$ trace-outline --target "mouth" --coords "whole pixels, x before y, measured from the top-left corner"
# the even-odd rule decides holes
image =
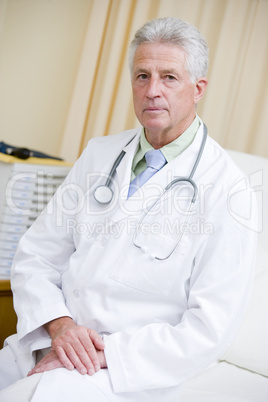
[[[160,107],[148,107],[144,109],[144,112],[155,113],[161,113],[165,111],[165,109]]]

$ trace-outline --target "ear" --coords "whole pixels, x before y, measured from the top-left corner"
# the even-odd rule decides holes
[[[200,101],[204,94],[208,83],[208,79],[205,77],[201,77],[196,81],[195,88],[194,103],[196,103],[196,104]]]

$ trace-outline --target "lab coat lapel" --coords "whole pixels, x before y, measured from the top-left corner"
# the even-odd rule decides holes
[[[111,220],[114,224],[115,223],[127,217],[125,213],[124,205],[127,201],[127,197],[128,189],[130,181],[131,174],[131,170],[133,158],[137,150],[138,144],[139,146],[140,135],[142,128],[136,132],[137,133],[134,139],[130,143],[126,145],[123,149],[125,151],[125,155],[116,170],[114,179],[114,183],[115,201],[117,204],[117,209]]]
[[[179,177],[189,177],[191,173],[198,156],[201,146],[203,138],[203,134],[204,126],[201,120],[201,124],[198,130],[194,140],[190,146],[176,158],[175,157],[173,166],[171,161],[173,179]],[[194,176],[194,180],[199,173],[202,163],[202,157],[201,162],[198,166],[197,172]]]
[[[116,170],[115,176],[115,180],[117,188],[120,192],[120,194],[123,194],[123,197],[126,198],[126,195],[130,181],[131,173],[132,162],[138,146],[139,145],[140,135],[141,130],[139,130],[136,135],[134,139],[123,148],[123,151],[125,151],[125,155]],[[133,133],[131,137],[134,137]]]

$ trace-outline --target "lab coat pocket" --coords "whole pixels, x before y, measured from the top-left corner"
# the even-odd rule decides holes
[[[183,272],[186,261],[187,253],[189,249],[189,243],[187,238],[184,238],[170,257],[164,260],[160,260],[153,258],[147,253],[143,252],[132,244],[126,247],[127,251],[122,253],[117,261],[110,277],[115,280],[127,286],[135,288],[142,291],[164,295],[168,295],[178,277],[184,275]]]

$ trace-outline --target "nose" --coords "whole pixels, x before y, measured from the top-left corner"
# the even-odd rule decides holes
[[[152,99],[153,98],[160,96],[161,90],[161,83],[159,79],[153,77],[152,76],[148,82],[148,84],[146,94],[147,97]]]

